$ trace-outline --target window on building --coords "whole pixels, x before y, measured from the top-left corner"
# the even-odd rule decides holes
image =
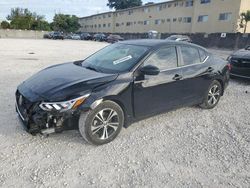
[[[174,7],[177,7],[178,6],[178,2],[175,2],[174,5]]]
[[[95,23],[94,27],[97,28],[97,25]]]
[[[145,61],[144,66],[148,65],[152,65],[157,67],[161,70],[165,70],[175,68],[177,67],[177,57],[176,48],[174,47],[165,47],[161,49],[160,49],[154,53]]]
[[[106,18],[106,15],[103,15],[103,18]]]
[[[177,18],[173,18],[173,22],[176,22],[177,20]]]
[[[108,27],[111,27],[111,23],[108,23]]]
[[[132,22],[127,22],[126,25],[127,26],[133,25],[130,23]]]
[[[158,20],[155,20],[155,25],[160,25],[161,24],[161,20],[160,19],[156,19]]]
[[[106,26],[106,24],[103,24],[103,28],[107,27]]]
[[[219,16],[219,20],[224,21],[226,21],[231,20],[232,14],[233,13],[221,13]]]
[[[99,24],[98,27],[101,28],[101,24]]]
[[[129,15],[133,14],[133,10],[129,10],[128,12],[128,16]]]
[[[170,2],[168,5],[168,7],[169,9],[172,5]]]
[[[184,3],[185,2],[179,2],[179,6],[182,7],[183,7]]]
[[[206,4],[211,2],[211,0],[200,0],[201,5],[202,4]]]
[[[178,20],[180,22],[182,22],[182,17],[179,17]]]
[[[184,23],[191,23],[192,19],[191,17],[184,17],[183,20]]]
[[[171,19],[169,18],[165,20],[168,22],[171,22]]]
[[[208,20],[208,15],[202,15],[198,16],[198,22],[207,22]]]
[[[200,63],[200,55],[197,49],[192,47],[182,46],[181,49],[181,51],[183,59],[184,65],[190,65]]]
[[[187,0],[186,3],[186,5],[184,6],[188,7],[192,7],[193,5],[193,0]]]
[[[144,25],[149,25],[149,21],[147,19],[145,22],[144,20]]]
[[[108,17],[111,17],[111,14],[108,14]]]
[[[121,25],[118,23],[116,23],[116,27],[119,27]]]
[[[162,9],[162,5],[158,6],[156,8],[157,11],[161,11]]]
[[[149,8],[147,7],[142,10],[146,13],[150,12]]]

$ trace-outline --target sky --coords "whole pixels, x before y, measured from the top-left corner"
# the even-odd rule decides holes
[[[32,12],[36,12],[37,14],[45,16],[46,20],[50,22],[51,22],[55,13],[72,14],[73,14],[79,17],[89,16],[90,15],[105,12],[111,10],[105,5],[107,4],[108,0],[0,0],[0,20],[5,20],[7,15],[10,14],[11,8],[19,7],[23,8],[27,8]],[[165,0],[143,0],[143,4],[147,3],[148,2],[153,2],[155,3],[167,1]]]

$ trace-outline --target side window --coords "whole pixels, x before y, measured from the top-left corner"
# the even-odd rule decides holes
[[[186,46],[182,46],[181,48],[182,58],[183,56],[184,65],[189,65],[196,64],[201,62],[200,60],[200,56],[198,50],[195,48]]]
[[[153,65],[157,67],[161,70],[171,69],[172,68],[176,68],[177,66],[177,57],[176,48],[174,47],[165,47],[161,49],[160,49],[154,53],[144,62],[144,66],[149,65]]]
[[[201,49],[199,49],[199,51],[201,62],[203,62],[207,57],[207,55],[205,51]]]

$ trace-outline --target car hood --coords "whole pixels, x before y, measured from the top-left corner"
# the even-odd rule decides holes
[[[250,51],[248,50],[242,49],[240,50],[239,50],[233,53],[232,56],[232,57],[237,58],[250,59]]]
[[[107,74],[87,69],[76,63],[64,63],[66,64],[61,64],[49,67],[37,73],[28,79],[18,86],[18,90],[31,101],[45,100],[52,101],[56,101],[65,100],[80,94],[85,94],[90,91],[95,87],[101,84],[115,80],[119,74]]]

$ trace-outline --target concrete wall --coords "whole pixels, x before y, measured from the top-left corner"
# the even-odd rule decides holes
[[[25,30],[19,30],[5,29],[7,30],[3,29],[0,29],[0,38],[23,38],[40,39],[44,37],[42,36],[46,33],[49,33],[46,31],[41,31]]]

